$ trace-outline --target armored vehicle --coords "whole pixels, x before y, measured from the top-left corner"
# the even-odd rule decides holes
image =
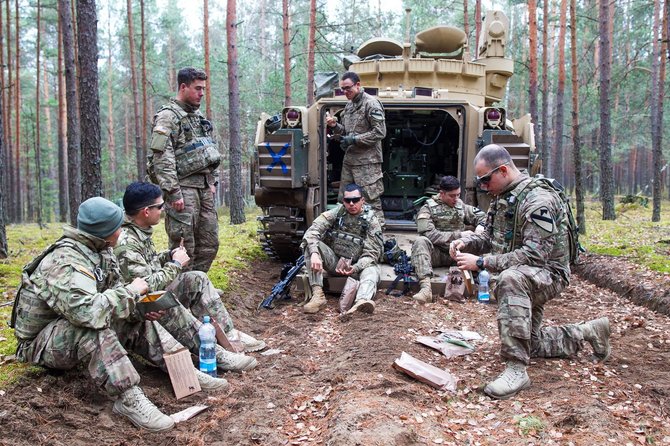
[[[365,91],[377,97],[384,106],[387,132],[383,144],[384,191],[382,200],[387,232],[416,233],[414,218],[420,198],[433,195],[442,175],[454,175],[462,181],[463,201],[487,209],[489,198],[475,185],[472,164],[478,150],[489,142],[506,146],[519,169],[531,169],[535,156],[533,125],[529,115],[512,121],[503,107],[496,105],[505,95],[507,83],[513,72],[513,61],[505,56],[509,24],[508,18],[500,11],[491,11],[486,14],[475,58],[471,58],[467,46],[467,36],[463,30],[448,26],[436,26],[417,33],[413,45],[376,37],[364,43],[355,54],[344,58],[345,68],[358,74]],[[261,115],[255,139],[257,154],[255,174],[255,201],[263,209],[261,239],[267,254],[282,261],[292,260],[300,256],[299,245],[304,232],[318,215],[336,203],[344,151],[340,147],[340,142],[329,135],[325,121],[327,114],[339,116],[347,101],[342,91],[332,87],[310,107],[292,106],[284,108],[278,116]],[[334,74],[334,87],[339,76]]]

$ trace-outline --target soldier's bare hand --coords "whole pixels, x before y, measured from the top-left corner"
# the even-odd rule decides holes
[[[329,112],[327,112],[326,117],[326,122],[329,127],[333,127],[335,126],[337,122],[337,118],[333,116],[331,116]]]
[[[142,295],[147,293],[148,289],[148,285],[146,281],[142,278],[137,277],[139,278],[136,278],[131,282],[130,287],[138,294]]]
[[[353,267],[354,266],[348,266],[350,267],[336,269],[336,273],[340,275],[348,276],[353,274],[355,271]]]
[[[216,193],[216,186],[212,185],[210,185],[210,189],[213,195],[217,194]]]
[[[457,254],[459,254],[461,249],[465,248],[465,244],[462,240],[458,239],[458,240],[451,241],[449,250],[451,258],[455,259],[457,258]]]
[[[317,272],[321,272],[323,270],[323,266],[321,257],[319,253],[316,252],[311,254],[310,261],[310,267],[313,271]]]
[[[172,252],[172,260],[179,262],[182,266],[186,266],[189,262],[190,258],[186,250],[183,246],[179,246],[181,247],[175,248]]]
[[[479,269],[476,264],[476,262],[479,257],[475,255],[468,253],[458,253],[455,258],[457,262],[457,266],[462,270],[467,270],[476,271]]]
[[[183,198],[170,203],[170,205],[171,207],[178,212],[184,211],[183,210],[185,206]]]
[[[164,310],[159,310],[161,311],[153,312],[148,312],[144,315],[145,319],[150,321],[154,321],[158,320],[164,316],[166,311]]]

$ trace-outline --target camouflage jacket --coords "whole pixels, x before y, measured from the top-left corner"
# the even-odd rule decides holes
[[[337,135],[355,135],[357,142],[346,149],[344,162],[353,165],[366,165],[372,163],[382,163],[382,146],[381,142],[386,135],[385,116],[383,107],[379,100],[362,91],[347,103],[342,114],[342,123],[337,123],[332,132]]]
[[[451,242],[461,237],[461,232],[468,226],[476,227],[480,225],[484,227],[486,220],[486,214],[478,208],[465,204],[459,199],[453,208],[440,200],[439,195],[435,195],[422,206],[416,217],[417,223],[417,229],[420,234],[426,237],[437,247],[448,249]]]
[[[487,270],[496,273],[517,265],[526,265],[546,269],[555,277],[559,278],[567,285],[570,276],[567,225],[567,216],[564,211],[560,199],[555,191],[542,187],[534,187],[532,178],[523,174],[501,194],[493,200],[489,210],[485,233],[462,238],[469,250],[492,253],[484,257]],[[516,197],[527,188],[529,189],[522,202],[517,202]],[[511,246],[514,239],[516,246]]]
[[[359,215],[352,215],[347,212],[343,205],[339,204],[336,208],[326,211],[316,218],[303,236],[302,247],[308,249],[309,255],[318,251],[319,242],[323,242],[332,248],[339,241],[333,238],[333,232],[349,233],[360,248],[360,255],[356,258],[352,258],[352,265],[357,274],[367,267],[376,263],[383,251],[382,228],[372,209],[367,204]]]
[[[181,267],[171,261],[171,254],[169,250],[157,253],[151,237],[153,232],[153,228],[141,228],[131,221],[127,219],[122,226],[123,230],[114,251],[119,263],[121,273],[125,281],[129,282],[136,278],[141,277],[147,282],[149,291],[165,290],[168,285],[174,280],[181,271]]]
[[[31,340],[51,321],[62,318],[66,319],[74,325],[98,330],[110,327],[112,321],[132,318],[139,295],[121,281],[117,260],[104,240],[82,232],[72,227],[65,227],[63,237],[38,257],[38,264],[30,263],[25,267],[21,285],[17,295],[15,328],[17,336],[20,340]]]
[[[153,125],[149,150],[147,168],[151,180],[157,184],[167,195],[167,201],[173,202],[183,198],[180,190],[181,186],[201,188],[216,184],[219,175],[218,162],[184,178],[179,178],[176,158],[179,152],[189,146],[193,145],[193,141],[197,141],[204,138],[211,139],[212,128],[210,123],[207,130],[202,122],[208,122],[199,110],[173,98],[169,103],[161,108],[153,118]]]

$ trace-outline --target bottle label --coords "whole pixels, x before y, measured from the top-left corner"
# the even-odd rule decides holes
[[[487,303],[491,300],[490,299],[489,293],[479,293],[478,296],[478,301],[483,303]]]

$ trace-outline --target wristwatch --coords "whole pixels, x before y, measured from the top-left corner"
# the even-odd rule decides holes
[[[484,269],[484,259],[481,255],[476,261],[476,265],[477,267],[480,271]]]

